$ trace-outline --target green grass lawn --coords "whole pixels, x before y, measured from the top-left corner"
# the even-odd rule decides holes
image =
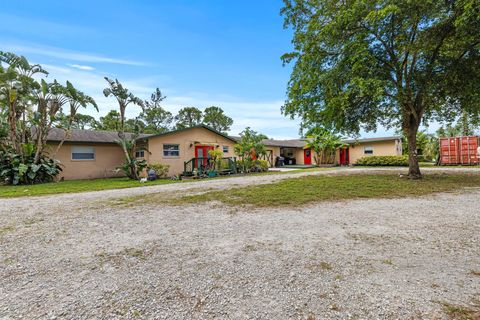
[[[480,187],[480,174],[426,174],[422,180],[412,180],[392,174],[357,174],[342,176],[337,175],[311,176],[288,179],[276,183],[237,188],[223,191],[212,191],[202,194],[186,196],[170,199],[171,204],[178,204],[211,201],[219,201],[233,206],[244,205],[251,205],[259,207],[294,206],[323,201],[370,198],[390,198],[410,196],[419,196],[434,193],[460,190],[469,187]]]
[[[73,180],[32,185],[10,186],[0,186],[0,197],[10,197],[33,196],[47,195],[54,194],[104,190],[111,189],[117,189],[165,184],[175,183],[178,181],[168,180],[159,180],[142,183],[136,180],[131,180],[127,178],[107,178],[105,179],[83,180]]]
[[[103,179],[81,180],[69,180],[61,182],[56,182],[32,185],[10,186],[0,186],[0,198],[11,197],[34,196],[49,195],[53,194],[70,193],[105,190],[112,189],[117,189],[148,186],[174,183],[190,181],[201,181],[199,180],[192,180],[174,181],[166,179],[162,180],[150,181],[143,184],[138,181],[125,178],[107,178]],[[247,174],[251,176],[270,174],[277,174],[292,173],[306,171],[313,171],[322,170],[322,168],[314,168],[288,172],[273,172],[257,173]],[[216,179],[234,177],[239,175],[234,175],[230,176],[223,176],[215,178]]]

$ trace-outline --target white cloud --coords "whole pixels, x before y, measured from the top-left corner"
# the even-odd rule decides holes
[[[77,69],[90,71],[96,69],[92,67],[87,65],[71,64],[66,64],[69,66]]]
[[[235,120],[229,134],[237,135],[247,127],[264,134],[271,138],[280,139],[293,139],[298,138],[300,120],[292,120],[282,115],[280,109],[284,101],[279,100],[273,101],[250,101],[223,94],[214,95],[200,92],[188,92],[182,95],[173,89],[161,85],[166,76],[155,76],[153,77],[132,78],[121,82],[136,95],[143,99],[148,99],[156,87],[160,87],[162,91],[167,97],[163,105],[168,110],[175,114],[181,108],[187,106],[193,106],[203,109],[212,105],[221,107],[226,113]],[[50,73],[49,78],[64,82],[69,79],[74,86],[92,96],[96,101],[100,109],[98,113],[92,108],[80,111],[98,118],[118,107],[116,100],[111,97],[104,97],[102,91],[107,86],[103,76],[126,78],[122,75],[112,75],[96,70],[78,69],[80,68],[42,64]],[[377,133],[368,133],[362,132],[361,137],[370,137],[392,135],[393,133],[380,128]],[[126,112],[127,117],[136,117],[141,111],[141,107],[129,105]]]
[[[2,46],[8,48],[8,51],[15,52],[21,54],[33,54],[67,60],[83,62],[98,63],[104,63],[125,65],[140,66],[144,66],[148,65],[143,62],[121,59],[109,57],[88,53],[72,51],[67,50],[55,47],[40,46],[34,45],[26,45],[6,43],[2,43]]]

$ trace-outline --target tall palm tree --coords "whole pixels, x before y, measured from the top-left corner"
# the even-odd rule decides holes
[[[74,120],[80,107],[87,108],[89,104],[94,107],[97,112],[99,111],[98,106],[95,101],[92,97],[75,88],[69,81],[66,81],[66,86],[61,88],[63,96],[66,100],[69,105],[70,112],[68,118],[67,125],[65,129],[65,137],[60,142],[57,147],[53,157],[57,154],[64,142],[66,140],[70,137],[71,133],[71,127]]]
[[[126,107],[131,103],[139,106],[144,107],[144,103],[143,100],[137,97],[121,84],[118,79],[112,80],[105,76],[105,80],[109,83],[109,87],[104,89],[103,92],[104,96],[107,97],[113,96],[116,98],[119,105],[120,117],[120,127],[119,134],[124,135],[124,129],[125,115]]]
[[[103,90],[105,97],[109,97],[111,96],[115,97],[119,105],[120,115],[120,126],[118,133],[120,139],[119,143],[123,150],[125,157],[127,168],[128,166],[127,174],[131,179],[139,179],[138,165],[134,155],[136,147],[135,135],[130,139],[126,139],[124,128],[126,107],[131,103],[139,106],[144,107],[143,100],[137,97],[121,84],[117,79],[113,80],[106,77],[105,78],[109,86]]]
[[[0,51],[0,84],[0,94],[5,103],[7,111],[7,121],[9,129],[8,131],[9,143],[19,155],[22,151],[21,144],[26,142],[26,132],[30,128],[21,128],[23,138],[19,138],[19,131],[17,123],[23,116],[24,119],[27,107],[28,97],[33,87],[37,86],[36,81],[31,77],[38,73],[48,75],[47,71],[37,64],[30,64],[24,56],[19,56],[13,53]],[[2,64],[6,65],[5,68]]]

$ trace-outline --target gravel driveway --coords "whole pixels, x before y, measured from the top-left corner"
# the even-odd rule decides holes
[[[317,204],[300,208],[236,209],[209,204],[174,207],[162,205],[124,207],[108,205],[103,199],[152,192],[172,191],[187,193],[202,187],[221,188],[254,183],[266,183],[287,177],[291,174],[266,176],[247,177],[82,194],[0,200],[0,319],[106,318],[205,319],[443,319],[442,303],[467,304],[480,296],[480,226],[480,190],[473,189],[460,193],[439,194],[420,198],[359,200]]]

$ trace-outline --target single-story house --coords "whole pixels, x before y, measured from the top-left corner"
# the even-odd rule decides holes
[[[142,134],[138,138],[138,149],[136,156],[144,159],[151,164],[157,163],[170,165],[169,175],[177,175],[191,169],[193,164],[199,166],[199,158],[209,157],[208,151],[212,149],[221,149],[225,158],[234,159],[234,146],[239,138],[226,135],[204,125],[153,135]],[[87,179],[122,176],[122,173],[116,170],[124,162],[124,156],[121,147],[117,144],[118,136],[117,132],[82,130],[73,129],[54,157],[63,164],[63,171],[59,177],[66,179]],[[401,137],[386,137],[343,141],[347,145],[336,152],[335,164],[345,165],[353,164],[361,157],[372,155],[401,155]],[[306,141],[301,139],[285,140],[264,139],[267,151],[265,158],[273,168],[275,164],[275,159],[279,156],[295,159],[296,164],[303,165],[315,164],[315,156],[310,149],[305,149]],[[65,136],[65,130],[54,128],[49,132],[48,139],[49,151],[53,154]]]
[[[327,164],[348,165],[356,163],[358,159],[368,156],[393,156],[402,155],[402,138],[398,136],[387,137],[343,140],[342,143],[345,145],[336,151],[333,163],[324,163]],[[311,165],[316,164],[317,154],[310,149],[306,147],[307,141],[303,139],[279,140],[267,139],[263,141],[267,148],[267,152],[266,159],[272,164],[275,160],[277,156],[281,156],[288,160],[300,165]]]

